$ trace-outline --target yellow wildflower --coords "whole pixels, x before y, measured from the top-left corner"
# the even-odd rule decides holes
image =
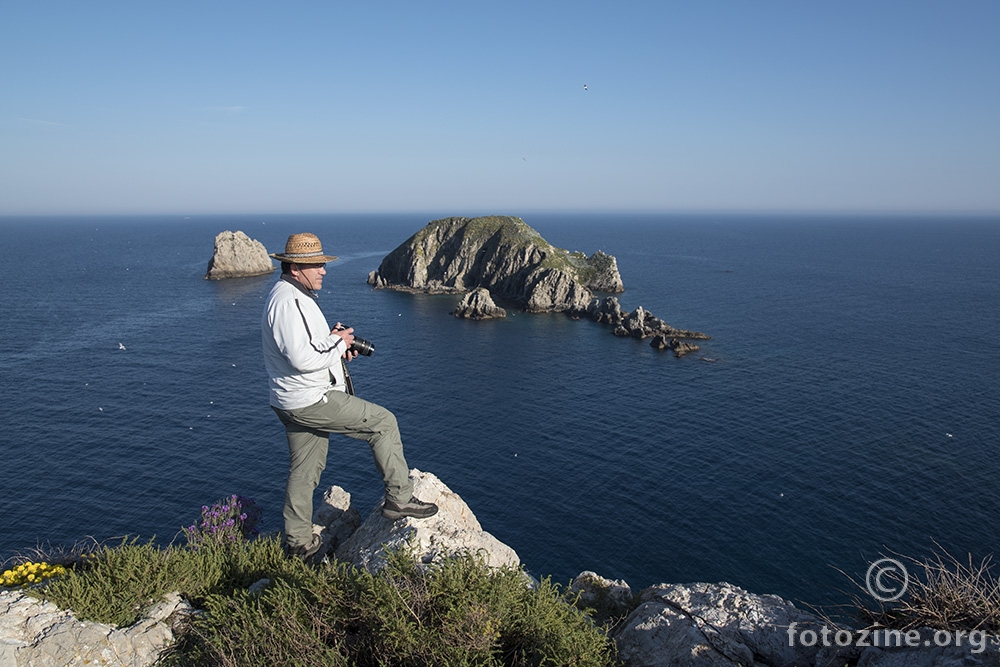
[[[31,584],[40,583],[51,577],[65,575],[68,570],[62,565],[53,565],[45,561],[36,563],[32,562],[22,563],[15,567],[4,571],[0,577],[0,586],[8,587],[19,586],[25,587]]]

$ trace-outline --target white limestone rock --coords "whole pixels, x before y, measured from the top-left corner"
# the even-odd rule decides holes
[[[857,662],[857,667],[997,667],[1000,663],[1000,640],[996,637],[979,632],[971,636],[969,632],[964,633],[960,646],[954,639],[954,633],[948,635],[947,642],[932,629],[923,628],[916,631],[916,646],[907,646],[905,641],[899,642],[890,635],[886,641],[880,640],[873,642],[881,645],[865,648]],[[946,645],[937,646],[938,641]]]
[[[58,609],[54,604],[33,598],[22,591],[0,591],[0,667],[61,667],[81,665],[105,665],[117,667],[144,667],[154,664],[175,641],[172,620],[181,614],[190,613],[190,606],[175,593],[170,594],[148,611],[146,616],[131,626],[123,628],[78,620],[71,612]]]
[[[697,583],[688,585],[664,584],[645,589],[640,593],[638,605],[614,634],[620,657],[630,667],[729,667],[763,665],[770,667],[841,666],[857,659],[857,649],[790,646],[788,631],[789,623],[796,622],[798,630],[811,629],[819,633],[822,625],[819,619],[796,608],[792,603],[773,595],[756,595],[727,583],[711,584]]]
[[[338,486],[332,486],[324,494],[324,498],[315,511],[313,517],[313,526],[314,532],[320,535],[324,542],[324,552],[332,553],[349,537],[358,529],[361,524],[360,514],[353,506],[351,502],[351,494]]]
[[[213,255],[209,262],[205,279],[215,280],[263,275],[274,271],[274,266],[265,248],[261,242],[251,239],[241,231],[223,231],[216,236]]]
[[[422,563],[431,563],[448,556],[464,552],[481,554],[489,567],[517,566],[520,562],[515,551],[484,530],[466,503],[434,475],[411,469],[410,475],[414,482],[414,495],[424,501],[436,503],[440,509],[435,516],[425,519],[404,518],[393,521],[381,516],[382,502],[372,510],[359,529],[336,550],[336,558],[376,572],[384,566],[387,552],[411,547],[415,549],[415,557]]]
[[[635,607],[636,599],[631,587],[623,580],[610,580],[590,571],[585,571],[576,576],[570,586],[570,590],[579,593],[579,606],[594,610],[594,619],[601,623],[623,617],[629,613]]]

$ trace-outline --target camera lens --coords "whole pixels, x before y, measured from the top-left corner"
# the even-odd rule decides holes
[[[371,356],[375,348],[374,344],[366,339],[355,337],[351,349],[358,354],[366,356]]]

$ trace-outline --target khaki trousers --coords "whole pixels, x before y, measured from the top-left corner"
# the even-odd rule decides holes
[[[285,541],[291,547],[310,544],[312,540],[313,495],[326,464],[330,433],[336,433],[367,442],[371,448],[375,464],[384,481],[386,498],[397,503],[405,503],[412,497],[413,489],[395,416],[388,410],[378,405],[337,390],[330,390],[324,399],[310,406],[292,410],[284,410],[272,407],[286,428],[290,459],[283,514],[285,526]]]

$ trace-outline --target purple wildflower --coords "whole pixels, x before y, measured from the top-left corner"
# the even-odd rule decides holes
[[[208,543],[231,543],[253,538],[259,534],[259,527],[262,511],[254,500],[236,494],[215,502],[212,506],[204,505],[201,509],[201,522],[183,529],[189,545],[196,547]]]

